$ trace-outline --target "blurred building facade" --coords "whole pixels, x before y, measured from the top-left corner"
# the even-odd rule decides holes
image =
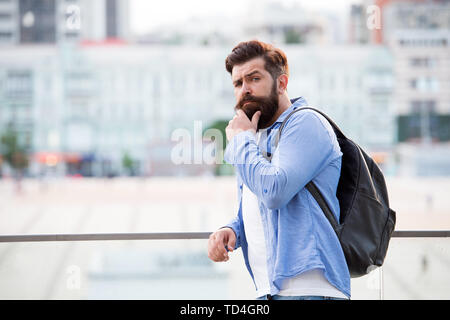
[[[179,54],[179,48],[97,45],[88,44],[79,47],[61,46],[5,47],[0,53],[0,63],[2,84],[0,97],[2,106],[0,113],[2,127],[13,121],[23,134],[31,137],[31,149],[37,153],[47,152],[58,159],[60,173],[81,171],[88,175],[105,175],[109,172],[122,173],[122,157],[126,152],[134,160],[139,174],[145,174],[147,160],[158,155],[148,153],[152,145],[163,154],[160,162],[170,162],[171,134],[176,128],[186,128],[192,132],[195,120],[201,120],[204,126],[219,118],[229,118],[233,111],[231,96],[229,78],[222,65],[225,51],[185,48],[183,56]],[[61,157],[65,157],[68,161],[62,161]]]
[[[222,45],[235,46],[238,42],[256,38],[262,41],[278,44],[293,44],[326,45],[342,43],[344,31],[344,18],[335,12],[324,10],[319,12],[295,3],[288,4],[270,0],[249,0],[241,5],[234,16],[218,15],[213,15],[205,17],[193,17],[180,23],[159,26],[148,33],[137,36],[136,41],[140,43],[207,45]]]
[[[393,99],[396,122],[396,137],[397,143],[395,156],[398,164],[398,173],[408,175],[450,175],[450,165],[448,161],[450,153],[450,8],[450,0],[378,0],[374,1],[365,1],[361,4],[352,6],[350,22],[350,41],[354,43],[379,45],[387,47],[392,53],[394,61],[394,75],[395,87]],[[380,15],[380,27],[369,29],[367,25],[368,14],[374,14],[374,5]]]
[[[0,44],[54,44],[64,42],[71,42],[83,40],[129,39],[130,35],[129,22],[129,2],[125,0],[98,0],[94,1],[86,0],[0,0]]]
[[[234,99],[229,75],[225,70],[223,63],[229,47],[184,47],[182,56],[177,46],[155,46],[83,44],[78,46],[40,46],[4,47],[0,54],[0,61],[8,61],[8,65],[0,63],[2,84],[0,93],[2,126],[13,121],[31,141],[31,148],[40,162],[46,165],[45,151],[58,161],[60,173],[81,173],[89,175],[106,175],[110,172],[123,173],[122,158],[127,153],[136,163],[136,174],[176,173],[181,169],[171,163],[172,133],[179,128],[186,128],[194,140],[215,120],[232,118]],[[285,46],[291,68],[290,96],[303,96],[312,104],[324,110],[351,136],[360,144],[377,150],[392,150],[393,143],[394,119],[392,111],[392,58],[385,49],[369,47],[349,47],[335,48],[332,58],[323,47],[291,46]],[[195,137],[195,121],[201,121],[201,133]],[[378,129],[381,125],[384,129],[381,134]]]
[[[243,22],[243,32],[245,37],[255,37],[267,42],[281,44],[299,43],[313,45],[327,45],[337,43],[339,39],[336,31],[340,29],[336,14],[332,15],[325,11],[319,12],[313,11],[294,3],[288,6],[279,2],[264,0],[262,1],[253,1]]]
[[[384,44],[391,48],[396,62],[395,67],[395,75],[396,83],[395,100],[398,130],[397,135],[398,139],[397,154],[399,165],[399,174],[412,175],[450,175],[450,164],[448,160],[450,156],[450,0],[429,0],[427,1],[384,1],[382,8],[383,28],[374,34],[374,40]]]
[[[18,23],[12,37],[0,44],[0,125],[2,129],[12,122],[20,133],[20,139],[34,155],[29,174],[35,176],[49,170],[58,174],[78,174],[90,176],[125,174],[148,175],[199,174],[211,172],[212,167],[203,164],[175,165],[171,159],[171,154],[177,142],[172,139],[173,132],[181,127],[187,129],[192,139],[192,150],[197,145],[195,141],[204,137],[196,132],[200,121],[203,131],[216,120],[227,120],[232,117],[235,102],[229,76],[224,69],[224,59],[232,47],[228,41],[253,34],[281,46],[288,55],[291,76],[289,86],[289,97],[303,96],[308,102],[329,114],[346,134],[372,154],[385,170],[395,173],[422,174],[450,173],[450,168],[444,156],[449,149],[450,73],[448,14],[449,1],[380,1],[383,37],[378,37],[365,24],[367,17],[366,4],[352,7],[350,17],[350,45],[335,45],[328,35],[329,23],[318,29],[317,16],[296,22],[297,15],[275,4],[264,7],[232,38],[223,37],[224,43],[212,41],[200,42],[194,37],[191,44],[165,44],[133,42],[129,33],[127,1],[118,0],[86,1],[42,1],[41,6],[25,1],[0,1],[0,16],[21,23],[37,15],[54,17],[55,41],[32,36],[36,33],[42,36],[44,26],[24,37]],[[417,16],[417,12],[409,6],[424,5],[423,13],[443,11],[436,23]],[[399,12],[411,15],[395,24],[386,20],[398,18]],[[427,20],[419,26],[428,28],[417,30],[417,24],[407,21]],[[9,25],[0,23],[0,39]],[[77,34],[69,36],[62,31],[68,27]],[[285,37],[289,34],[299,40],[292,43]],[[435,172],[420,169],[427,163]],[[193,24],[189,30],[194,36],[197,25]]]
[[[292,95],[299,93],[304,95],[310,105],[315,106],[324,111],[335,121],[348,136],[353,138],[360,145],[374,152],[391,150],[395,143],[394,135],[395,129],[395,121],[394,106],[392,102],[394,86],[393,79],[393,61],[391,53],[386,48],[373,46],[316,46],[310,47],[295,46],[286,48],[289,61],[291,74],[288,92]]]

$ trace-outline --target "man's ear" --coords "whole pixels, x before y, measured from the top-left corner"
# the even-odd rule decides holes
[[[285,74],[283,74],[278,77],[278,94],[282,94],[287,90],[288,80],[288,76]]]

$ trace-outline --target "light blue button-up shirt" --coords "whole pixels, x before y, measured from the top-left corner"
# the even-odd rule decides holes
[[[303,98],[298,98],[261,137],[258,145],[255,135],[248,130],[235,135],[226,148],[224,159],[235,167],[237,174],[239,210],[237,216],[226,226],[233,229],[237,238],[235,249],[241,247],[247,269],[254,280],[248,257],[248,249],[242,216],[242,186],[243,182],[257,196],[264,231],[267,254],[267,263],[271,295],[277,294],[280,290],[284,279],[294,277],[308,270],[319,268],[323,270],[326,279],[340,291],[350,298],[350,276],[344,255],[338,239],[328,220],[315,200],[304,186],[313,179],[339,222],[339,204],[336,194],[340,174],[342,154],[332,127],[324,117],[311,110],[296,112],[287,120],[277,148],[273,150],[274,141],[280,125],[290,112],[307,103]],[[273,155],[270,162],[262,155],[263,151]]]

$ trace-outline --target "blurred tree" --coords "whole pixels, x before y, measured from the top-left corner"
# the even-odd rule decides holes
[[[201,41],[201,45],[204,46],[208,46],[210,43],[210,41],[208,37],[206,35]]]
[[[124,152],[122,159],[122,165],[126,170],[128,175],[132,175],[133,173],[134,165],[134,161],[128,153],[129,152]]]
[[[284,35],[284,39],[286,44],[299,44],[303,42],[302,36],[300,32],[299,32],[294,29],[289,29],[285,31]]]
[[[1,134],[0,139],[0,152],[3,160],[13,169],[14,177],[17,182],[17,191],[21,192],[21,181],[25,171],[29,164],[27,148],[19,143],[19,134],[12,123],[9,123],[5,131]]]
[[[222,135],[223,141],[222,140],[222,145],[225,149],[227,141],[226,140],[226,134],[225,130],[228,125],[229,120],[218,120],[214,122],[211,125],[205,129],[204,130],[203,135],[207,129],[216,129],[220,131]]]

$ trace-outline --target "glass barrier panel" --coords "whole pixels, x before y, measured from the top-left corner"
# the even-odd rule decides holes
[[[352,279],[352,299],[400,299],[411,300],[434,299],[438,300],[445,299],[450,299],[450,255],[450,238],[392,238],[384,264],[381,268],[376,269],[364,277]]]
[[[43,242],[0,243],[0,299],[195,299],[254,299],[254,285],[245,268],[241,250],[236,250],[227,263],[213,263],[207,256],[207,240],[203,239],[193,240],[149,240],[105,241]],[[450,299],[450,276],[448,272],[450,265],[450,238],[393,238],[383,267],[376,269],[364,277],[352,279],[352,300],[368,299],[372,300],[385,299]]]
[[[0,243],[0,299],[214,299],[254,299],[253,284],[244,266],[240,249],[235,252],[227,263],[213,263],[207,256],[207,240],[143,240],[141,241],[103,241]]]

